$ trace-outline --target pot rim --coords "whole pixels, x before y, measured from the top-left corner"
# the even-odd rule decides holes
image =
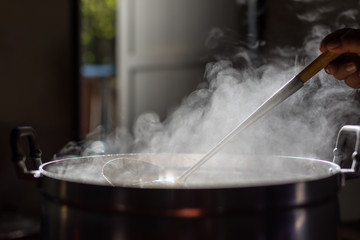
[[[95,159],[100,158],[124,157],[135,158],[131,160],[139,162],[144,162],[143,160],[135,159],[136,157],[143,156],[164,156],[175,155],[173,154],[164,153],[158,154],[140,153],[133,153],[129,154],[114,154],[98,155],[86,156],[63,158],[50,161],[39,166],[38,177],[46,177],[61,181],[83,184],[103,186],[108,187],[131,188],[139,188],[143,189],[145,188],[158,189],[156,188],[165,189],[222,189],[226,188],[226,189],[250,187],[257,187],[290,184],[298,182],[303,182],[314,181],[324,179],[343,172],[340,166],[330,161],[308,157],[286,156],[280,156],[272,155],[271,158],[281,158],[292,159],[302,161],[316,162],[316,164],[320,164],[324,169],[325,173],[319,175],[294,179],[289,179],[285,181],[272,181],[259,183],[259,182],[243,184],[226,184],[198,185],[184,185],[180,186],[168,185],[164,185],[152,187],[140,185],[119,184],[115,186],[111,186],[106,182],[96,182],[89,180],[84,180],[68,179],[63,177],[58,174],[47,170],[46,168],[54,164],[64,163],[66,161],[71,161]],[[196,154],[179,154],[186,156],[201,156]],[[260,157],[252,155],[251,157]],[[328,172],[326,174],[325,167]]]

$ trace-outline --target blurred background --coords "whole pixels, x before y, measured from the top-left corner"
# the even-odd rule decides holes
[[[333,30],[359,22],[359,2],[355,0],[340,1],[330,0],[193,0],[100,0],[34,1],[4,0],[0,3],[0,78],[3,85],[0,89],[0,137],[1,141],[0,152],[2,156],[0,163],[0,212],[38,217],[40,213],[40,194],[36,183],[17,179],[11,160],[9,140],[11,129],[25,125],[34,127],[38,134],[44,162],[49,161],[68,141],[78,141],[88,137],[100,138],[113,131],[119,125],[131,130],[134,120],[144,111],[155,111],[163,119],[181,102],[182,98],[193,91],[204,82],[204,71],[206,63],[218,59],[227,54],[234,54],[237,45],[252,46],[254,62],[261,64],[270,50],[286,46],[295,48],[302,46],[304,39],[314,25],[326,25]]]

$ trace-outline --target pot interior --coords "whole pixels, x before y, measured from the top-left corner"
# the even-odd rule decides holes
[[[72,158],[57,160],[44,164],[40,168],[41,174],[45,176],[61,180],[83,183],[121,187],[164,188],[226,188],[269,185],[291,183],[321,179],[334,175],[340,171],[340,167],[330,162],[316,159],[294,157],[272,156],[241,156],[223,155],[215,156],[187,178],[186,184],[176,183],[176,179],[185,171],[199,160],[202,155],[192,154],[128,154],[126,155],[103,155]]]

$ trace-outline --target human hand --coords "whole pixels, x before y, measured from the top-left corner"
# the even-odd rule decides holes
[[[333,75],[336,79],[340,80],[344,80],[347,85],[351,87],[356,89],[360,88],[360,29],[345,28],[336,31],[326,36],[322,41],[320,45],[320,51],[323,52],[329,51],[341,54],[338,58],[331,62],[325,69],[326,73]]]

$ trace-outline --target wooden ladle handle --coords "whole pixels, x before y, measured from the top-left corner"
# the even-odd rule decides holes
[[[340,54],[335,53],[327,51],[328,52],[323,53],[319,56],[312,62],[301,71],[298,75],[298,76],[304,84],[307,81],[321,70],[327,66],[330,62],[337,58]]]

